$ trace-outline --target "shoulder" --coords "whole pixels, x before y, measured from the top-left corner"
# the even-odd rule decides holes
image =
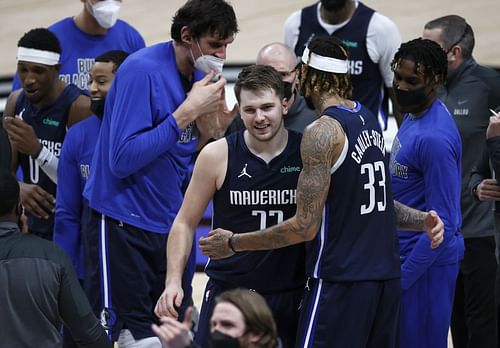
[[[137,29],[124,20],[119,19],[113,28],[114,29],[110,32],[115,32],[120,35],[123,35],[123,33],[126,33],[137,38],[140,38],[140,40],[143,40],[142,36]]]
[[[228,153],[228,144],[226,138],[222,138],[215,141],[211,142],[204,146],[200,152],[196,161],[198,161],[209,164],[213,165],[215,163],[221,163],[227,159]]]
[[[22,91],[22,88],[19,89],[11,92],[8,97],[6,103],[4,110],[4,115],[7,116],[14,116],[17,101]]]
[[[306,156],[319,157],[323,157],[332,160],[334,154],[339,150],[339,146],[343,146],[345,139],[345,134],[343,128],[339,122],[333,118],[328,116],[321,116],[320,118],[306,127],[302,136],[301,149],[302,157],[305,162]]]
[[[374,35],[381,36],[379,37],[385,38],[389,37],[390,38],[394,37],[398,37],[400,42],[400,35],[398,27],[396,25],[392,20],[376,11],[372,17],[369,24],[368,28],[368,32]]]
[[[58,34],[60,29],[65,28],[66,28],[72,24],[73,20],[73,18],[71,17],[67,17],[65,18],[60,20],[54,23],[48,27],[49,30],[57,34]]]

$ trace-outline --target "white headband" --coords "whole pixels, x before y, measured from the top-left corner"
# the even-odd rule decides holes
[[[307,46],[304,50],[302,57],[302,62],[307,65],[318,70],[328,72],[336,73],[340,73],[344,74],[348,72],[348,61],[334,58],[321,56],[312,52],[309,58],[309,50]]]
[[[37,63],[51,66],[55,65],[59,63],[60,54],[54,52],[36,49],[22,47],[18,47],[17,56],[17,61],[24,61],[33,63]]]

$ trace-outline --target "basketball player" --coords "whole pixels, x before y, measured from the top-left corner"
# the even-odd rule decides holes
[[[249,228],[264,228],[292,216],[295,211],[295,190],[302,165],[299,152],[300,133],[285,130],[283,116],[287,109],[283,85],[280,74],[273,67],[262,65],[253,65],[242,70],[235,85],[235,91],[241,116],[246,128],[208,145],[201,152],[196,162],[192,178],[182,205],[170,232],[167,248],[168,261],[166,287],[156,307],[156,314],[177,317],[176,307],[180,306],[184,295],[181,286],[181,277],[197,226],[209,201],[213,198],[213,226],[232,229],[238,232]],[[205,268],[210,278],[206,288],[195,341],[203,347],[207,347],[210,330],[210,321],[217,296],[223,291],[240,287],[252,289],[263,295],[273,312],[281,339],[284,347],[294,347],[301,296],[305,281],[304,245],[300,244],[274,251],[241,253],[226,260],[211,260]]]
[[[203,253],[215,259],[236,255],[245,250],[263,250],[276,249],[306,241],[306,270],[308,279],[299,322],[297,347],[397,347],[399,343],[400,264],[395,219],[400,227],[426,231],[432,235],[433,231],[442,233],[442,224],[434,212],[423,213],[393,202],[388,168],[385,164],[385,148],[381,129],[374,115],[358,102],[350,100],[351,86],[348,71],[348,51],[344,44],[334,37],[316,37],[309,44],[302,57],[300,89],[305,98],[310,100],[321,117],[306,128],[302,139],[301,150],[303,165],[297,188],[297,211],[293,217],[281,223],[256,232],[238,233],[220,229],[210,232],[208,237],[199,239]]]

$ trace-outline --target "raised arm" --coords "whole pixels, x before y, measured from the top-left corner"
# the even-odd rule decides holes
[[[338,122],[328,117],[322,117],[307,127],[302,138],[301,153],[303,164],[303,168],[298,180],[297,191],[297,209],[295,214],[292,218],[264,230],[240,234],[234,234],[229,231],[218,229],[210,232],[208,238],[200,238],[200,247],[203,253],[214,259],[231,256],[235,251],[256,250],[266,250],[279,248],[313,239],[321,224],[323,210],[330,186],[332,164],[338,159],[344,144],[345,138],[343,130]]]

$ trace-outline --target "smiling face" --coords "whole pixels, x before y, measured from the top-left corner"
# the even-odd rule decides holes
[[[278,97],[273,89],[268,88],[260,91],[242,89],[240,93],[240,102],[239,104],[240,114],[247,130],[252,137],[260,141],[271,141],[283,127],[283,115],[287,110],[285,102]]]
[[[104,98],[107,94],[112,82],[115,75],[113,71],[114,71],[115,65],[113,62],[95,62],[91,70],[90,74],[89,87],[89,91],[92,97],[97,97]]]
[[[37,104],[41,102],[49,96],[58,78],[58,66],[53,66],[23,61],[19,61],[17,65],[17,72],[23,89],[29,101],[34,104]]]

